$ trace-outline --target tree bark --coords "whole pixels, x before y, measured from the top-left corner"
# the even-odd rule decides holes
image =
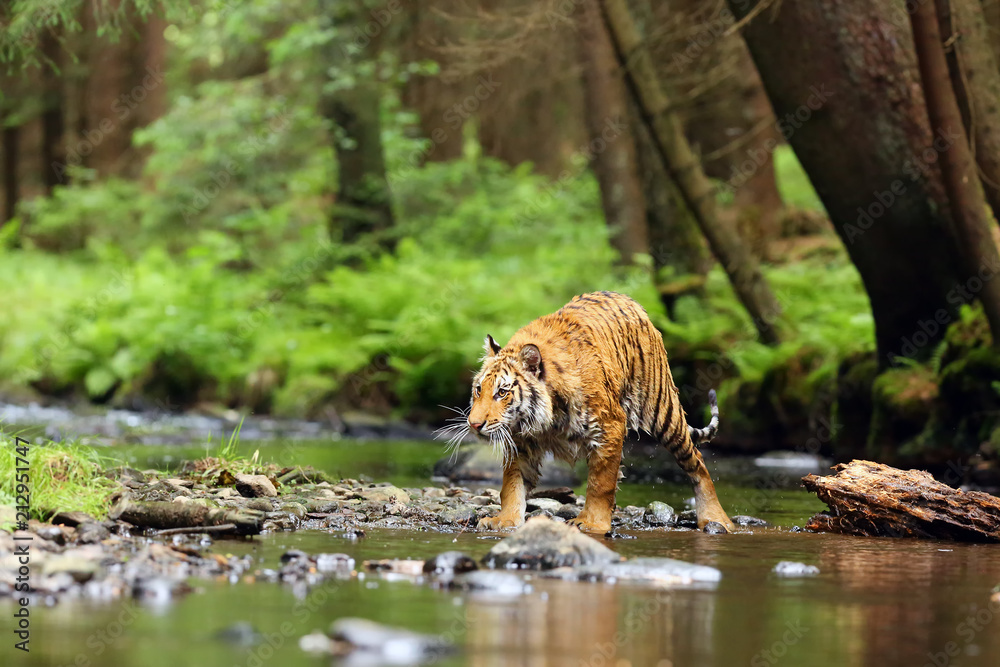
[[[992,49],[996,60],[1000,65],[1000,0],[981,0],[981,6],[984,16],[987,30],[988,42]]]
[[[738,297],[749,314],[762,340],[770,344],[780,341],[776,325],[782,311],[762,274],[756,261],[729,221],[719,215],[715,190],[703,171],[683,132],[681,123],[660,83],[624,0],[606,0],[602,3],[605,18],[616,47],[616,54],[621,65],[627,65],[628,79],[664,164],[671,175],[704,234],[712,251],[723,266]]]
[[[63,83],[61,77],[57,75],[55,68],[59,67],[62,60],[60,47],[52,28],[46,31],[42,38],[41,48],[46,62],[42,63],[41,77],[43,81],[43,92],[41,120],[42,129],[41,148],[41,162],[42,178],[47,194],[51,195],[54,186],[65,183],[64,172],[66,159],[64,136],[65,132]]]
[[[953,88],[981,177],[984,193],[996,220],[1000,222],[1000,65],[992,49],[992,41],[1000,42],[1000,33],[992,38],[979,0],[944,0],[937,3],[942,41],[953,44],[949,51],[948,64]]]
[[[982,276],[985,267],[993,277],[1000,268],[1000,260],[986,215],[986,205],[976,168],[962,124],[961,114],[954,93],[942,44],[937,15],[934,5],[926,2],[919,3],[911,18],[914,41],[921,73],[928,113],[932,127],[938,128],[950,136],[957,135],[957,141],[941,153],[940,165],[954,221],[965,259],[965,268],[969,278]],[[978,294],[991,330],[994,346],[1000,347],[1000,280],[979,280],[982,287]]]
[[[4,213],[3,218],[0,222],[0,226],[13,218],[16,213],[19,193],[18,180],[18,174],[19,126],[4,125],[2,132],[3,176],[4,206]]]
[[[337,200],[330,221],[330,235],[348,245],[369,237],[383,249],[390,250],[395,246],[390,234],[394,221],[381,136],[381,91],[375,72],[363,72],[356,62],[351,62],[342,47],[346,44],[331,42],[325,65],[328,70],[336,65],[353,68],[356,79],[352,87],[323,93],[320,101],[321,113],[339,129],[341,134],[335,144],[338,166]],[[364,1],[360,0],[338,4],[327,1],[320,3],[327,16],[339,26],[364,26],[366,18]],[[370,40],[362,52],[355,57],[359,60],[373,60],[377,53],[376,40]],[[345,31],[354,36],[354,31]]]
[[[1000,542],[1000,498],[979,491],[963,492],[936,481],[928,472],[913,470],[905,471],[874,462],[855,460],[847,464],[840,464],[835,467],[836,474],[822,477],[811,474],[803,478],[804,486],[830,507],[830,511],[813,516],[805,527],[818,531],[877,537],[910,537],[991,543]]]
[[[585,105],[584,110],[591,147],[591,166],[598,180],[606,223],[610,230],[610,240],[625,265],[633,265],[636,255],[648,255],[650,251],[645,202],[637,168],[635,140],[629,124],[627,95],[611,38],[601,17],[598,0],[583,0],[578,9],[578,44],[583,71]],[[626,126],[623,132],[615,126]]]
[[[780,221],[783,204],[777,185],[773,154],[781,139],[773,112],[746,46],[739,34],[726,32],[734,22],[724,0],[672,0],[658,5],[657,12],[661,22],[669,20],[671,12],[682,29],[673,40],[669,35],[651,47],[659,71],[668,73],[667,87],[685,98],[680,111],[686,133],[699,155],[706,175],[723,182],[733,196],[732,207],[737,215],[737,229],[758,258],[767,259],[770,243],[780,236]]]
[[[955,138],[934,134],[928,121],[907,17],[896,0],[844,0],[840,2],[781,2],[749,21],[743,33],[783,132],[812,182],[865,285],[874,315],[879,363],[884,368],[897,357],[928,358],[943,335],[946,323],[956,319],[962,299],[955,296],[955,285],[968,279],[958,269],[958,246],[951,230],[948,206],[932,143],[945,144]],[[758,2],[729,1],[738,20],[754,10]]]

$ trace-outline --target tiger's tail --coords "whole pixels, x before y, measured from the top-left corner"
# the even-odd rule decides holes
[[[711,441],[717,435],[719,424],[719,411],[715,389],[711,389],[708,393],[708,397],[711,411],[711,418],[709,423],[706,427],[699,429],[688,425],[689,434],[693,443],[697,446]]]

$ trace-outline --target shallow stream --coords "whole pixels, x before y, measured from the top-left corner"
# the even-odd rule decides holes
[[[715,471],[721,500],[730,513],[759,515],[777,527],[719,536],[692,531],[649,531],[606,541],[624,556],[665,556],[717,567],[722,581],[713,587],[665,589],[533,579],[531,593],[507,598],[485,597],[435,589],[404,578],[370,574],[346,581],[329,581],[307,593],[277,584],[192,581],[197,591],[163,607],[136,607],[132,602],[100,604],[69,602],[33,611],[31,655],[15,657],[10,636],[0,643],[0,664],[169,666],[184,665],[314,665],[330,663],[300,651],[298,638],[343,616],[357,616],[451,638],[462,650],[438,665],[750,665],[754,667],[773,665],[1000,665],[1000,604],[989,602],[991,589],[1000,582],[1000,547],[925,541],[858,538],[790,531],[823,506],[803,490],[787,487],[789,473],[764,470],[752,476],[728,474],[724,465]],[[216,553],[252,554],[262,567],[274,567],[286,550],[347,553],[359,561],[374,558],[424,558],[446,550],[460,549],[478,558],[496,542],[492,535],[375,529],[358,541],[322,532],[302,531],[215,542]],[[441,453],[440,445],[420,442],[340,442],[245,443],[243,451],[288,465],[311,464],[335,476],[366,476],[402,486],[429,486],[431,466]],[[111,451],[137,467],[168,467],[183,459],[205,455],[204,448],[135,446]],[[682,510],[691,489],[667,482],[660,484],[623,484],[619,505],[664,501]],[[250,646],[217,639],[220,630],[242,621],[251,624],[265,639]],[[771,568],[784,559],[819,566],[818,576],[782,579]],[[4,600],[0,612],[5,617],[13,607]]]

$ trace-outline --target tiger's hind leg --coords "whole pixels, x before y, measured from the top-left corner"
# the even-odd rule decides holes
[[[698,528],[704,528],[709,522],[717,522],[731,532],[735,529],[734,525],[719,502],[712,479],[700,451],[695,447],[686,424],[683,420],[677,420],[676,425],[668,428],[662,442],[674,456],[680,467],[686,472],[694,487]]]

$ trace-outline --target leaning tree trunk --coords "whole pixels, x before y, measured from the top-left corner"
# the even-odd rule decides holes
[[[986,205],[974,161],[963,129],[961,116],[951,82],[941,39],[937,15],[934,5],[925,1],[919,5],[911,17],[914,41],[919,63],[929,118],[932,126],[958,139],[940,155],[940,165],[957,233],[960,240],[968,277],[981,276],[984,267],[989,270],[991,277],[1000,269],[1000,261],[986,215]],[[978,294],[991,330],[994,344],[1000,348],[1000,280],[980,280],[981,288]]]
[[[952,292],[959,280],[967,279],[959,269],[959,248],[950,229],[947,201],[932,145],[944,146],[957,139],[932,131],[926,113],[909,25],[891,23],[900,8],[896,0],[843,0],[839,2],[780,2],[749,21],[743,32],[782,130],[813,184],[864,283],[873,311],[880,364],[884,367],[898,357],[928,358],[944,333],[944,322],[956,319],[961,300]],[[738,19],[754,12],[759,2],[729,1]]]
[[[583,0],[578,11],[578,42],[583,71],[585,114],[591,150],[591,166],[598,180],[606,223],[610,229],[610,240],[625,265],[633,264],[636,256],[650,254],[649,238],[642,187],[637,169],[635,140],[632,132],[625,131],[613,136],[608,134],[609,123],[629,126],[627,92],[623,83],[611,38],[601,17],[598,0]]]
[[[359,71],[358,63],[348,59],[345,41],[332,40],[326,51],[325,71],[337,66],[353,68],[356,79],[350,87],[323,92],[320,102],[321,114],[333,123],[340,132],[336,146],[338,169],[337,202],[333,209],[330,224],[331,236],[348,245],[366,239],[374,239],[381,248],[391,250],[394,244],[390,234],[394,221],[381,136],[380,109],[380,88],[374,72],[366,74]],[[357,34],[365,36],[363,32],[347,30],[348,26],[364,26],[369,17],[361,0],[344,3],[335,3],[325,0],[319,4],[329,19],[341,27],[351,40]],[[369,39],[366,45],[354,58],[372,60],[377,54],[374,40]],[[335,82],[326,80],[325,87]]]
[[[666,86],[685,98],[680,105],[686,134],[695,146],[706,174],[721,183],[733,196],[732,206],[737,215],[737,229],[758,258],[767,258],[770,243],[778,238],[783,203],[777,185],[773,154],[781,139],[777,124],[759,76],[740,34],[727,32],[734,22],[724,0],[673,0],[658,4],[656,11],[661,24],[674,19],[682,29],[657,40],[651,47],[658,70],[667,74]]]
[[[962,118],[981,176],[984,193],[996,220],[1000,221],[1000,65],[992,49],[994,40],[1000,44],[1000,34],[991,35],[979,0],[946,0],[937,3],[941,37],[945,42],[954,41],[949,53],[948,63],[953,88],[962,114]]]
[[[730,222],[719,214],[715,199],[715,189],[704,173],[684,134],[681,123],[660,83],[650,57],[634,24],[625,0],[604,0],[604,16],[615,43],[619,63],[627,68],[628,80],[664,163],[693,213],[713,252],[723,265],[738,297],[751,317],[762,340],[770,345],[780,340],[775,324],[780,317],[781,310],[755,259]]]

